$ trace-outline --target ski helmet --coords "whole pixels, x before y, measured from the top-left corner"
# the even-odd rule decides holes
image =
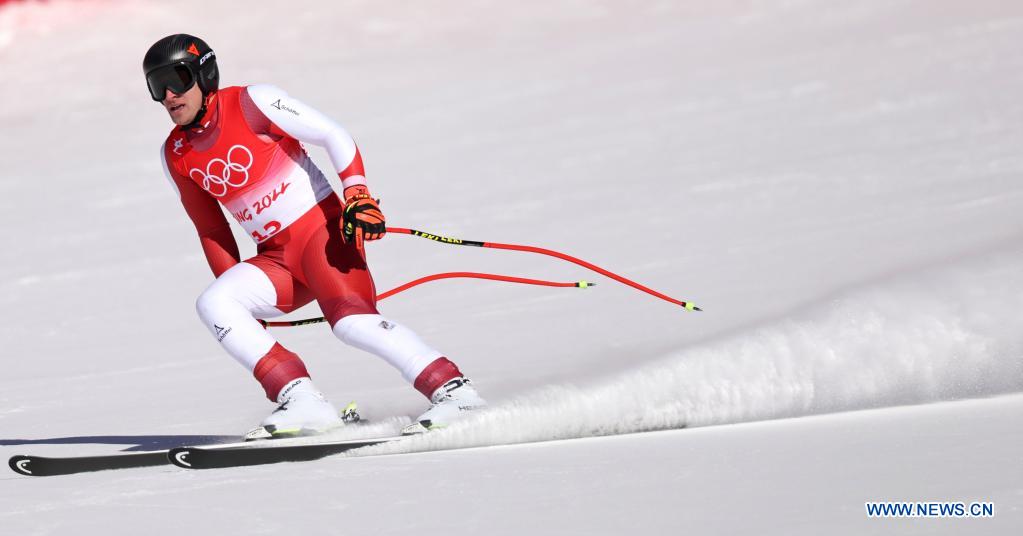
[[[219,73],[214,52],[205,41],[192,35],[184,34],[174,34],[161,39],[151,46],[144,57],[143,68],[150,94],[154,101],[163,101],[167,89],[178,94],[183,93],[198,83],[204,97],[218,89]]]

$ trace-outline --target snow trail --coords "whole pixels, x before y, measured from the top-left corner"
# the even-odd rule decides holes
[[[982,396],[1023,390],[1023,321],[1017,313],[1023,306],[1023,254],[1005,252],[949,268],[926,270],[849,291],[799,314],[726,338],[679,351],[628,374],[591,385],[552,385],[499,405],[442,431],[401,443],[372,447],[366,453],[401,452],[541,441],[731,423]]]

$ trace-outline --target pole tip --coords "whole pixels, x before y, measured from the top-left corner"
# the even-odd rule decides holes
[[[702,309],[694,304],[690,303],[685,303],[684,306],[685,309],[693,311],[703,311]]]
[[[585,281],[580,281],[576,283],[576,287],[585,289],[586,288],[596,286],[596,283],[593,283]]]

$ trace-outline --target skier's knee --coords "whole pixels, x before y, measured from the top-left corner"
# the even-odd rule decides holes
[[[343,343],[383,356],[391,355],[408,357],[413,356],[441,356],[439,352],[425,344],[412,330],[386,318],[379,314],[358,314],[344,317],[332,327],[332,331]]]
[[[361,337],[361,333],[364,329],[360,325],[372,325],[381,322],[387,322],[378,314],[357,314],[345,316],[332,325],[332,330],[336,337],[346,344],[358,347]]]
[[[195,305],[197,313],[201,319],[207,320],[213,317],[219,310],[223,310],[225,306],[229,307],[232,300],[229,295],[214,284],[208,287],[197,297]]]

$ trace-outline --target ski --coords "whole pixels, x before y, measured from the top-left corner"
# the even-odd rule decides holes
[[[312,443],[282,444],[275,441],[252,443],[247,445],[228,448],[216,447],[182,447],[170,449],[167,458],[176,466],[188,469],[204,469],[223,468],[316,460],[328,456],[363,447],[399,440],[406,436],[391,436],[366,439],[349,439],[333,441],[324,441]]]
[[[404,436],[394,436],[368,439],[350,439],[309,443],[295,443],[293,439],[241,442],[200,446],[189,446],[163,450],[66,457],[53,457],[29,455],[14,455],[9,460],[9,467],[18,474],[37,477],[67,475],[90,472],[157,466],[172,463],[182,468],[195,469],[221,468],[298,461],[310,461],[357,448],[398,440]]]
[[[122,469],[163,465],[168,463],[167,450],[88,456],[66,457],[49,457],[26,455],[17,455],[10,458],[9,463],[10,468],[20,474],[30,476],[54,476],[117,469]]]
[[[170,449],[163,450],[66,457],[53,457],[29,455],[14,455],[9,460],[9,467],[18,474],[29,476],[51,476],[66,475],[89,472],[156,466],[169,464],[168,454]],[[210,445],[203,448],[212,449],[236,448],[251,444],[246,442],[231,443]]]

